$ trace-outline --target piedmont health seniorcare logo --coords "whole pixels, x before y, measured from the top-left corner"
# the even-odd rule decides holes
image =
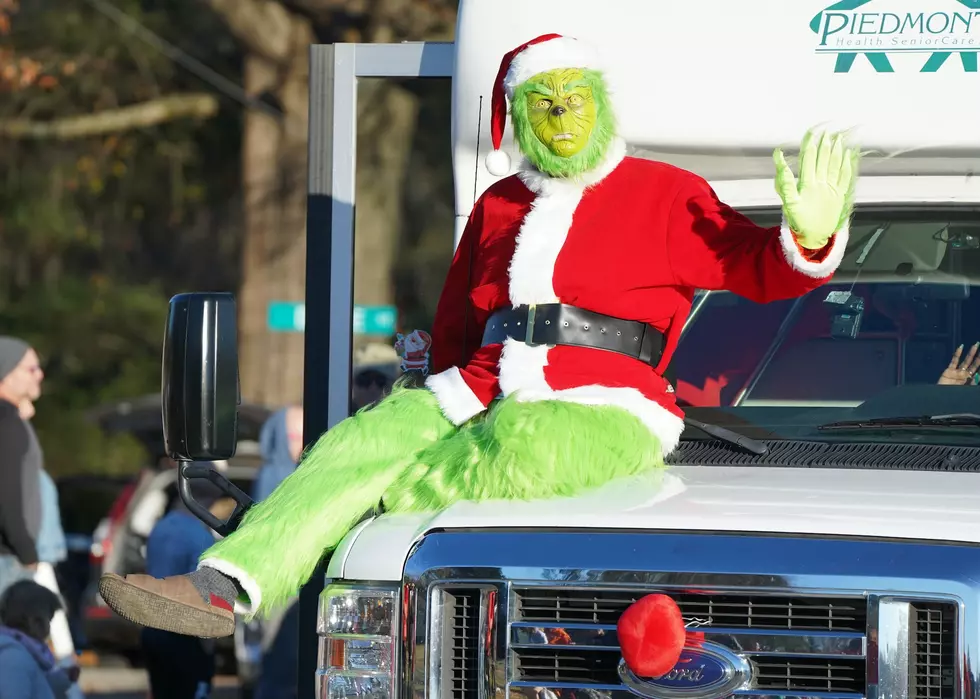
[[[836,54],[835,73],[848,73],[859,56],[864,56],[877,73],[895,73],[890,56],[914,54],[923,56],[919,72],[928,73],[937,72],[953,54],[958,54],[965,72],[978,72],[978,52],[980,48],[980,0],[919,0],[919,6],[928,5],[928,9],[911,11],[885,7],[887,3],[880,0],[841,0],[820,11],[810,22],[810,28],[817,36],[817,54]]]

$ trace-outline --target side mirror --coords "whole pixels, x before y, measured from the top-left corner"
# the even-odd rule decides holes
[[[177,462],[226,460],[235,454],[237,439],[237,416],[240,399],[236,306],[234,298],[230,293],[184,293],[171,298],[163,349],[162,396],[164,442],[167,454]]]

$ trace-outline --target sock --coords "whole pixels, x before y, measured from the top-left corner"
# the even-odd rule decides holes
[[[203,599],[213,604],[211,600],[212,595],[217,597],[233,608],[235,601],[239,594],[238,586],[233,579],[209,567],[202,567],[192,573],[188,577]]]

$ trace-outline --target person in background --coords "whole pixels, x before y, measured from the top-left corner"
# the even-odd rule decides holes
[[[297,693],[299,605],[294,601],[285,611],[262,621],[261,633],[263,653],[260,672],[254,691],[254,699],[294,699]],[[260,449],[264,461],[253,488],[252,498],[257,502],[267,497],[288,475],[294,471],[303,451],[303,409],[298,406],[291,406],[275,412],[263,425],[260,435]]]
[[[978,351],[980,347],[980,342],[973,344],[965,359],[961,360],[961,356],[964,348],[961,344],[955,351],[948,366],[943,371],[937,383],[941,385],[977,385],[980,377],[980,355]]]
[[[303,407],[293,405],[282,409],[272,414],[264,423],[260,432],[260,450],[263,462],[252,489],[252,498],[256,501],[263,500],[295,469],[303,450]]]
[[[140,634],[153,699],[208,699],[216,670],[214,639],[200,639],[145,627]],[[146,569],[148,574],[159,578],[190,573],[196,569],[198,560],[202,553],[214,543],[215,534],[188,509],[180,497],[176,496],[170,509],[152,528],[146,543]],[[219,489],[204,481],[191,483],[191,491],[195,500],[213,512],[226,510]]]
[[[351,382],[350,414],[352,415],[359,410],[377,403],[388,393],[400,372],[399,367],[404,360],[396,346],[378,342],[370,342],[354,352]],[[404,343],[409,340],[400,336],[397,343]]]
[[[378,369],[374,368],[365,368],[356,371],[353,377],[352,386],[351,414],[378,402],[387,394],[391,387],[390,377]]]
[[[42,453],[34,431],[20,414],[25,402],[33,402],[40,397],[43,374],[37,354],[25,341],[13,337],[0,336],[0,594],[9,585],[19,580],[32,578],[38,564],[37,539],[41,524],[41,483]]]
[[[35,581],[62,598],[55,568],[67,558],[67,544],[61,521],[59,495],[55,481],[43,467],[39,468],[41,500],[41,523],[36,544],[38,562],[34,577]],[[65,609],[59,609],[55,614],[51,624],[51,641],[56,659],[62,663],[75,661],[75,649]],[[35,412],[33,402],[24,400],[20,407],[20,415],[28,424]]]
[[[10,585],[0,597],[0,699],[64,699],[78,680],[79,671],[77,667],[61,668],[46,644],[52,618],[61,608],[60,598],[48,589],[30,580],[22,580]]]

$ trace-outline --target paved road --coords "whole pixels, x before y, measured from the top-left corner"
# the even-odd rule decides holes
[[[137,669],[108,668],[84,668],[81,673],[80,684],[88,699],[148,699],[148,685],[145,671]],[[229,677],[218,677],[215,683],[215,689],[210,699],[239,699],[240,695],[235,678]]]

